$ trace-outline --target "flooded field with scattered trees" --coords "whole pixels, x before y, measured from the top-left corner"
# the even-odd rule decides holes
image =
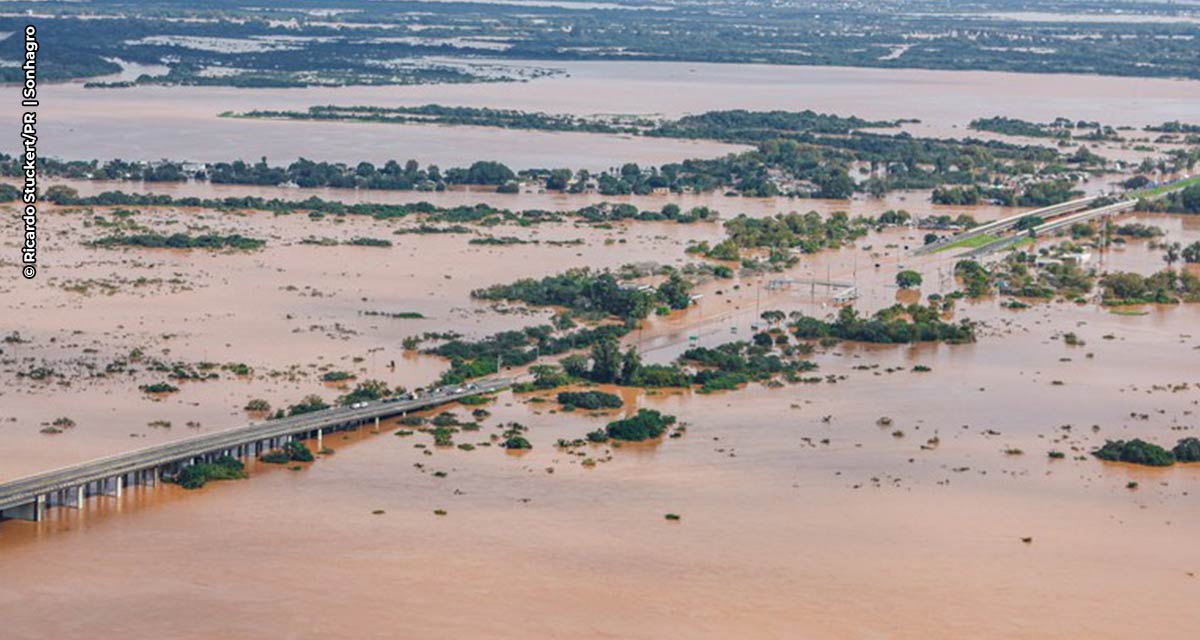
[[[98,92],[76,83],[46,88],[47,155],[57,158],[41,220],[46,235],[37,282],[0,281],[0,480],[248,423],[509,375],[515,386],[243,462],[220,460],[180,482],[52,510],[44,523],[0,522],[0,605],[14,639],[59,635],[277,638],[279,626],[330,637],[581,637],[964,637],[1189,638],[1199,586],[1200,481],[1200,186],[1187,186],[1196,142],[1182,123],[1200,123],[1194,81],[934,71],[564,60],[565,73],[523,83],[276,89],[142,86]],[[296,111],[327,104],[500,108],[549,114],[630,114],[661,119],[676,137],[616,131],[532,131],[484,122],[397,123],[218,117],[224,111]],[[985,233],[948,250],[916,251],[979,225],[1087,195],[1139,200],[1134,212],[1078,222],[974,261],[964,254],[998,238]],[[811,130],[847,120],[803,118],[790,145],[759,141],[724,110],[805,111],[884,121],[887,138]],[[798,162],[817,146],[824,164]],[[1046,221],[1021,220],[1017,235]]]

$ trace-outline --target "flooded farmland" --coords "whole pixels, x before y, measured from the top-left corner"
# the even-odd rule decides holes
[[[85,89],[80,82],[47,86],[44,106],[45,155],[72,159],[117,158],[152,161],[167,158],[209,162],[263,157],[285,163],[298,158],[346,162],[416,159],[444,167],[463,166],[481,158],[501,161],[515,168],[567,167],[600,170],[625,162],[651,164],[722,155],[745,147],[710,142],[478,128],[335,122],[250,121],[217,117],[226,111],[303,110],[315,105],[411,106],[437,104],[585,115],[626,114],[672,118],[720,109],[805,110],[881,119],[917,118],[922,122],[907,127],[914,135],[964,137],[971,119],[996,115],[1046,122],[1060,116],[1133,126],[1196,118],[1194,81],[968,72],[640,62],[561,62],[565,75],[518,83],[250,90],[220,87],[141,87],[119,90]]]
[[[993,295],[957,301],[946,317],[979,323],[976,343],[873,345],[834,341],[814,347],[815,381],[775,386],[753,382],[736,391],[613,388],[625,405],[610,411],[565,410],[550,391],[503,391],[483,407],[488,415],[443,447],[395,419],[324,437],[329,450],[312,463],[276,466],[250,460],[247,478],[188,491],[176,485],[130,488],[122,498],[93,496],[82,509],[52,508],[45,522],[0,521],[0,608],[4,638],[123,637],[532,638],[1067,638],[1192,637],[1200,588],[1200,464],[1148,467],[1100,461],[1089,454],[1109,439],[1178,440],[1200,427],[1200,304],[1165,304],[1118,308],[1056,296],[1013,309]],[[322,379],[333,370],[412,389],[432,384],[449,361],[404,346],[404,338],[447,331],[473,339],[552,321],[553,309],[474,299],[472,290],[584,267],[617,270],[628,264],[684,265],[706,261],[686,249],[725,238],[722,223],[743,212],[755,219],[790,211],[877,217],[889,209],[994,220],[1017,212],[1008,207],[931,205],[927,189],[843,201],[692,194],[619,196],[456,189],[433,193],[166,183],[72,182],[83,196],[115,189],[203,197],[244,195],[400,204],[414,202],[563,211],[608,201],[656,211],[666,203],[717,208],[721,220],[473,224],[457,233],[408,233],[420,220],[177,207],[46,206],[40,279],[0,284],[0,481],[265,419],[244,409],[253,398],[281,408],[313,393],[331,402],[353,384]],[[569,75],[520,84],[353,88],[353,101],[366,104],[467,104],[553,112],[682,114],[717,108],[812,109],[872,117],[918,117],[923,135],[959,135],[971,117],[996,113],[1039,120],[1065,115],[1133,126],[1179,118],[1197,121],[1196,83],[1091,77],[655,63],[562,63]],[[485,156],[520,166],[595,167],[720,155],[740,147],[713,143],[439,127],[251,121],[215,118],[220,111],[346,102],[345,90],[136,89],[95,91],[67,84],[46,90],[46,154],[64,157],[221,160],[244,156],[352,161],[410,157],[450,167]],[[736,268],[731,278],[701,277],[689,308],[653,315],[622,340],[650,363],[669,363],[689,348],[751,339],[771,308],[831,319],[840,310],[826,281],[851,282],[861,314],[961,290],[954,251],[912,256],[927,231],[909,226],[876,226],[845,247],[808,253],[778,272]],[[116,223],[156,232],[239,234],[267,243],[254,251],[95,246]],[[642,407],[675,415],[687,430],[656,441],[559,447]],[[1133,239],[1090,256],[1096,269],[1151,274],[1165,267],[1158,239]],[[1157,227],[1173,242],[1200,243],[1200,216],[1140,213],[1121,218]],[[174,367],[216,372],[164,395],[144,392]],[[528,427],[529,451],[506,450],[497,445],[512,421]],[[907,269],[923,275],[919,291],[898,289],[895,275]],[[16,256],[16,238],[4,235],[0,250]],[[354,246],[355,238],[387,239],[390,245]],[[445,407],[469,422],[475,406]],[[471,244],[479,238],[515,238],[508,244]],[[74,426],[50,432],[59,417]]]

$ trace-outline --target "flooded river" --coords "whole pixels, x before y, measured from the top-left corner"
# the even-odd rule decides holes
[[[1199,308],[1150,308],[1145,316],[1119,316],[1094,307],[1045,302],[1017,313],[989,301],[961,304],[958,314],[985,322],[979,344],[821,349],[813,359],[839,382],[714,394],[624,393],[629,406],[665,410],[689,424],[686,436],[653,445],[587,446],[594,468],[552,443],[583,436],[615,415],[564,414],[525,395],[501,394],[479,431],[459,434],[455,441],[486,443],[509,420],[530,426],[531,452],[413,448],[429,436],[394,437],[395,424],[326,439],[335,452],[297,470],[253,464],[249,481],[216,483],[200,491],[132,489],[124,499],[92,498],[86,510],[53,509],[48,523],[0,523],[0,609],[9,611],[6,638],[54,635],[210,637],[225,631],[243,637],[392,637],[396,628],[424,637],[665,637],[684,627],[690,637],[931,637],[936,636],[1121,638],[1153,625],[1161,637],[1186,638],[1196,592],[1199,468],[1149,470],[1099,463],[1086,453],[1109,437],[1167,439],[1194,429],[1200,385],[1173,394],[1154,385],[1196,384]],[[319,381],[320,371],[340,369],[412,387],[433,378],[445,363],[400,349],[403,336],[450,329],[475,337],[544,320],[469,301],[470,289],[585,264],[601,269],[647,260],[683,264],[688,242],[720,239],[719,224],[630,223],[608,231],[568,224],[488,229],[544,244],[475,248],[462,236],[391,236],[400,223],[164,209],[136,213],[134,219],[152,229],[203,229],[269,238],[268,249],[250,254],[90,249],[80,243],[101,233],[79,210],[50,214],[58,233],[47,248],[45,277],[36,289],[5,285],[4,329],[28,341],[5,345],[5,383],[0,396],[0,479],[246,422],[242,404],[256,396],[279,406],[314,391],[330,399],[340,391]],[[799,286],[769,289],[764,276],[704,284],[698,307],[650,322],[629,338],[653,361],[668,361],[692,343],[714,345],[749,335],[761,309],[779,308],[821,315],[832,312],[826,292]],[[901,264],[923,271],[926,293],[952,291],[952,260],[939,254],[908,265],[902,247],[918,240],[919,232],[893,228],[861,240],[857,248],[811,256],[783,277],[851,279],[862,288],[861,309],[879,308],[904,296],[888,284]],[[82,373],[136,349],[168,361],[244,362],[254,375],[180,384],[181,392],[156,401],[135,387],[162,377],[149,372],[103,378]],[[1157,270],[1158,254],[1141,241],[1102,257],[1120,269]],[[1200,240],[1200,220],[1159,215],[1145,219],[1185,242]],[[391,249],[301,245],[303,238],[390,237]],[[64,372],[71,386],[22,380],[13,375],[40,363]],[[44,435],[38,427],[64,414],[79,424],[61,435]],[[367,310],[421,312],[424,321],[362,316]],[[1086,346],[1070,347],[1055,339],[1064,329],[1078,332]],[[134,616],[120,602],[138,595],[143,603]],[[1051,448],[1070,452],[1066,460],[1047,460]],[[551,246],[544,241],[575,239],[583,246]],[[627,614],[598,617],[596,605]],[[171,275],[177,283],[134,282]]]
[[[1200,122],[1199,83],[1191,81],[1065,75],[643,62],[554,62],[567,74],[519,83],[284,89],[241,89],[222,87],[140,87],[129,89],[84,89],[81,82],[46,86],[39,114],[42,155],[72,159],[121,158],[132,160],[184,159],[203,162],[266,157],[281,164],[299,158],[347,162],[415,159],[444,167],[465,166],[479,159],[499,160],[517,169],[563,167],[601,170],[625,162],[657,164],[693,157],[714,157],[743,147],[706,142],[476,128],[360,123],[256,121],[217,117],[225,111],[303,110],[312,105],[343,104],[382,106],[437,104],[579,114],[631,114],[672,117],[718,109],[812,110],[875,119],[919,118],[923,123],[908,127],[915,135],[964,136],[971,119],[999,115],[1047,122],[1059,116],[1135,127],[1172,120]],[[16,103],[3,112],[16,122]],[[15,139],[5,151],[18,152]]]
[[[82,510],[53,508],[46,522],[0,521],[0,638],[56,638],[670,638],[1190,638],[1200,589],[1200,465],[1146,468],[1100,462],[1089,454],[1107,439],[1140,437],[1169,446],[1200,427],[1200,305],[1146,306],[1119,314],[1093,303],[1037,302],[1020,311],[987,299],[958,302],[952,316],[980,322],[978,343],[961,345],[817,347],[818,382],[715,393],[621,390],[626,406],[606,413],[563,412],[550,394],[499,394],[478,426],[453,437],[476,448],[436,447],[425,433],[397,437],[395,422],[325,438],[333,453],[294,467],[250,463],[248,480],[213,483],[200,490],[132,488],[122,499],[94,496]],[[347,389],[321,381],[332,370],[412,388],[433,380],[448,363],[402,348],[404,337],[449,330],[474,338],[548,321],[550,312],[471,300],[472,289],[582,266],[615,269],[630,263],[688,264],[687,245],[724,238],[720,222],[476,227],[466,234],[394,234],[417,222],[146,207],[124,217],[111,208],[46,208],[39,279],[0,282],[0,480],[261,419],[242,408],[255,397],[279,408],[314,393],[331,400]],[[983,112],[1043,119],[1057,115],[1139,123],[1189,117],[1194,83],[1146,80],[706,65],[578,63],[567,78],[508,85],[273,91],[139,89],[96,93],[65,85],[46,92],[47,128],[47,150],[66,157],[255,156],[348,159],[408,157],[460,165],[488,147],[553,166],[599,156],[559,136],[508,138],[487,130],[437,128],[407,148],[368,125],[353,125],[356,149],[336,147],[338,134],[299,124],[214,119],[220,110],[343,102],[453,103],[577,112],[685,113],[712,108],[809,108],[874,117],[920,116],[930,128],[959,125]],[[626,339],[650,362],[669,362],[688,347],[749,339],[768,308],[826,317],[837,311],[829,292],[807,280],[854,283],[861,313],[957,288],[950,252],[912,258],[924,231],[887,227],[841,250],[808,255],[786,272],[703,281],[692,308],[649,320]],[[889,208],[991,219],[1014,212],[996,207],[934,207],[920,191],[842,202],[695,195],[621,198],[551,194],[356,192],[180,184],[124,185],[75,183],[85,194],[112,188],[207,196],[251,194],[282,197],[568,209],[607,199],[655,210],[667,202],[759,216],[790,210],[876,215]],[[268,242],[255,252],[94,248],[85,244],[111,232],[118,220],[157,232],[239,233]],[[556,448],[640,407],[677,415],[687,433],[652,444]],[[154,364],[245,363],[252,373],[178,382],[179,392],[155,398],[137,387],[167,379]],[[1162,249],[1133,240],[1093,257],[1093,267],[1149,273],[1163,269]],[[1138,215],[1184,245],[1200,241],[1200,216]],[[663,158],[697,151],[653,141],[611,139],[612,153]],[[504,424],[526,425],[533,450],[518,455],[495,446]],[[894,287],[900,269],[917,269],[925,278],[919,294]],[[160,109],[134,141],[140,100]],[[468,241],[486,234],[530,243],[481,247]],[[392,247],[347,246],[352,238],[389,239]],[[61,416],[77,423],[58,434],[42,431]],[[16,256],[16,237],[4,234],[0,256]],[[475,407],[450,406],[465,421]]]

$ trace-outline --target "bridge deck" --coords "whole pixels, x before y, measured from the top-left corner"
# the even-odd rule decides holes
[[[1042,236],[1050,232],[1058,230],[1079,222],[1083,222],[1099,216],[1112,215],[1131,210],[1137,205],[1137,200],[1127,200],[1104,206],[1076,213],[1044,223],[1032,229],[1034,236]],[[976,258],[991,254],[1014,245],[1028,238],[1028,235],[1018,234],[1001,239],[968,252],[960,256],[966,258]]]
[[[1031,217],[1041,217],[1073,212],[1086,207],[1095,201],[1098,197],[1092,196],[1023,212],[982,224],[957,234],[947,236],[941,240],[918,248],[913,251],[914,255],[921,255],[937,251],[949,245],[977,236],[996,231],[1003,231],[1015,226],[1023,219]]]
[[[14,508],[34,502],[41,496],[138,471],[150,469],[268,439],[303,434],[434,407],[468,396],[495,391],[509,386],[511,381],[504,379],[478,383],[476,388],[427,395],[411,400],[389,402],[377,401],[360,408],[341,407],[233,428],[156,445],[0,483],[0,510]]]

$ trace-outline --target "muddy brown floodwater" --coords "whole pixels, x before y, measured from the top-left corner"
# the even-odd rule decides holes
[[[456,443],[491,444],[505,422],[526,424],[535,449],[519,456],[488,445],[470,451],[433,447],[426,435],[394,437],[395,424],[329,437],[334,453],[295,470],[252,463],[250,480],[211,484],[200,491],[133,488],[124,499],[92,498],[84,511],[54,508],[46,523],[0,523],[0,602],[6,638],[74,637],[484,637],[1043,638],[1191,637],[1199,595],[1200,468],[1153,470],[1101,463],[1087,454],[1107,438],[1142,437],[1165,443],[1194,432],[1200,398],[1198,309],[1194,306],[1147,308],[1142,316],[1115,315],[1093,304],[1044,303],[1016,312],[987,301],[959,304],[957,315],[985,323],[976,345],[823,348],[813,357],[837,382],[712,394],[624,392],[627,408],[611,414],[557,413],[555,403],[502,392],[478,430],[458,433]],[[720,239],[720,224],[629,223],[607,231],[568,223],[486,229],[543,243],[479,248],[462,235],[391,235],[402,222],[172,209],[142,209],[131,218],[150,229],[236,232],[269,240],[266,249],[250,253],[93,249],[82,243],[107,232],[93,217],[116,218],[111,209],[48,211],[43,277],[33,286],[5,281],[1,329],[23,341],[5,344],[0,399],[0,478],[9,478],[141,445],[245,423],[244,402],[258,396],[278,406],[309,393],[338,394],[318,377],[331,368],[414,387],[436,376],[444,362],[402,351],[403,336],[450,329],[475,337],[540,321],[547,315],[506,312],[469,300],[470,289],[585,264],[604,269],[642,260],[683,265],[688,241]],[[823,315],[835,310],[819,289],[766,287],[774,275],[704,283],[697,307],[650,321],[631,337],[651,361],[668,361],[692,343],[714,345],[749,335],[761,309],[778,308]],[[924,294],[953,291],[952,257],[905,258],[903,247],[920,241],[916,230],[889,229],[860,240],[854,248],[809,256],[782,277],[830,277],[857,282],[864,311],[891,304],[899,294],[889,283],[902,265],[925,273]],[[246,362],[254,375],[180,384],[181,392],[156,401],[136,390],[162,373],[95,375],[134,349],[167,362]],[[638,407],[660,408],[688,424],[686,435],[645,446],[590,445],[574,453],[554,448]],[[1160,268],[1159,252],[1138,241],[1100,257],[1106,266],[1148,272]],[[1144,216],[1179,242],[1200,240],[1200,218]],[[396,245],[385,249],[300,244],[306,238],[388,237]],[[39,434],[41,425],[65,414],[78,424],[60,435]],[[65,375],[44,383],[15,376],[41,364]],[[420,311],[423,321],[364,316],[363,311]],[[1072,347],[1055,338],[1069,329],[1087,344]],[[555,247],[545,241],[577,239],[585,244]],[[1068,452],[1066,460],[1048,460],[1051,448]]]
[[[302,110],[314,105],[341,104],[384,106],[439,104],[587,115],[624,114],[671,117],[722,109],[810,110],[875,119],[917,118],[923,122],[905,128],[916,135],[962,137],[971,119],[1000,115],[1044,122],[1059,117],[1138,127],[1173,120],[1200,121],[1196,81],[1046,74],[653,62],[553,62],[567,74],[516,84],[510,83],[252,90],[224,87],[139,87],[131,89],[84,89],[81,83],[46,85],[39,113],[40,154],[71,159],[114,158],[133,160],[183,159],[205,162],[260,158],[283,164],[298,158],[347,162],[415,159],[443,167],[464,166],[479,159],[498,160],[518,169],[563,167],[601,170],[625,162],[659,164],[694,157],[713,157],[745,147],[707,142],[481,128],[358,123],[269,121],[218,118],[223,111]],[[18,119],[16,103],[0,113]],[[19,152],[17,141],[10,141],[9,154]],[[1122,157],[1121,152],[1110,149],[1106,155]]]
[[[1200,591],[1200,466],[1145,468],[1099,462],[1089,454],[1106,439],[1139,437],[1166,445],[1195,434],[1200,414],[1200,305],[1145,306],[1117,314],[1094,303],[1038,302],[1016,311],[991,298],[957,303],[954,316],[982,323],[974,345],[821,346],[813,356],[822,382],[709,394],[621,390],[626,406],[608,413],[560,412],[552,394],[499,394],[477,429],[455,433],[456,447],[436,447],[425,433],[398,437],[396,423],[327,437],[333,453],[294,468],[250,463],[248,480],[213,483],[200,490],[132,488],[122,499],[91,497],[83,510],[52,508],[45,522],[0,521],[0,638],[17,640],[55,638],[723,638],[1193,638]],[[551,312],[473,301],[472,289],[584,266],[613,269],[629,263],[687,264],[687,244],[724,237],[720,223],[625,222],[607,229],[570,223],[476,228],[472,234],[394,235],[417,222],[144,206],[126,217],[109,208],[45,208],[38,280],[0,280],[0,480],[261,419],[242,410],[253,397],[281,407],[314,392],[330,401],[345,390],[320,381],[331,370],[415,388],[436,378],[448,363],[401,347],[405,337],[449,330],[474,338],[545,322]],[[372,104],[440,102],[579,113],[643,111],[674,115],[714,108],[804,108],[874,117],[921,117],[929,134],[952,135],[979,114],[1046,119],[1059,115],[1130,125],[1195,116],[1195,82],[1051,76],[706,65],[570,63],[570,77],[513,86],[354,88],[354,103]],[[259,156],[358,160],[408,156],[449,166],[504,146],[500,159],[551,166],[683,158],[699,149],[620,139],[581,149],[571,137],[506,137],[489,131],[440,128],[406,147],[404,129],[312,129],[305,123],[262,123],[211,118],[225,109],[295,107],[348,101],[337,91],[140,90],[93,93],[71,84],[47,89],[46,153],[68,157]],[[890,227],[842,249],[807,256],[784,273],[705,281],[692,308],[651,319],[626,339],[651,362],[669,362],[692,344],[711,346],[750,337],[767,308],[827,317],[837,311],[826,290],[771,280],[832,279],[856,284],[862,313],[916,297],[893,286],[900,268],[923,273],[922,295],[955,291],[952,253],[909,257],[924,231]],[[605,199],[655,210],[668,202],[760,216],[791,210],[877,215],[888,208],[995,219],[1011,209],[934,207],[920,191],[846,202],[684,196],[608,198],[592,195],[314,191],[191,184],[140,184],[74,183],[84,194],[115,188],[186,195],[255,195],[379,202],[488,203],[513,209],[571,209]],[[85,244],[130,221],[155,232],[238,233],[268,241],[256,252],[92,248]],[[639,408],[660,409],[688,425],[682,437],[639,445],[556,448]],[[246,364],[249,376],[216,368],[213,380],[178,382],[179,392],[155,399],[137,387],[167,379],[154,365]],[[1161,250],[1137,239],[1093,258],[1096,268],[1150,273],[1162,269]],[[1181,243],[1200,242],[1200,216],[1138,215]],[[526,424],[533,450],[517,455],[495,446],[503,424]],[[481,234],[538,243],[483,247],[467,243]],[[387,249],[339,244],[360,237],[391,239]],[[0,256],[16,256],[16,237],[0,234]],[[55,435],[41,430],[60,416],[77,423]],[[131,104],[151,105],[158,116],[141,119]],[[474,407],[449,407],[465,421]]]

